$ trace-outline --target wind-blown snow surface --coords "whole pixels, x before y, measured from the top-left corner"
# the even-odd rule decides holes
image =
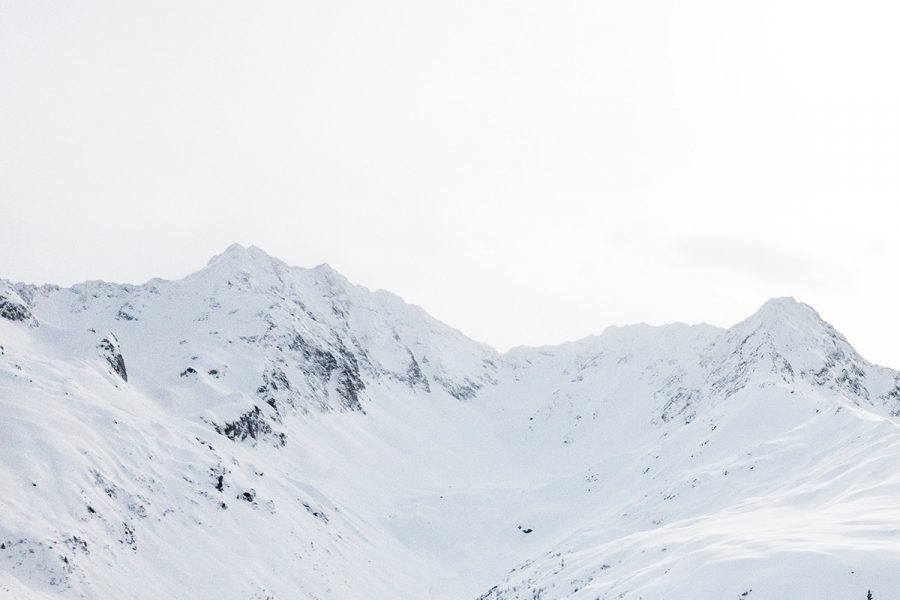
[[[67,289],[0,283],[0,593],[17,598],[458,599],[661,598],[839,599],[893,597],[900,588],[900,374],[866,362],[809,307],[786,298],[769,301],[758,313],[726,331],[708,325],[630,326],[554,348],[522,348],[500,355],[386,293],[354,286],[328,267],[293,269],[258,249],[233,246],[202,270],[179,281],[156,280],[137,286],[90,282]]]

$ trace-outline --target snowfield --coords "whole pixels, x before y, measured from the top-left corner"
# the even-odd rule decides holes
[[[726,330],[707,325],[627,326],[558,347],[519,348],[504,354],[469,339],[391,294],[355,286],[327,266],[292,268],[255,247],[234,246],[183,280],[130,285],[90,282],[67,288],[0,283],[0,597],[21,598],[480,600],[628,599],[633,600],[852,600],[897,598],[900,585],[900,373],[868,363],[810,307],[788,298],[771,300],[746,320]]]

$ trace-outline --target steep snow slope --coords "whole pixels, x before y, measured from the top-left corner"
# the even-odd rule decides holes
[[[254,248],[231,247],[202,270],[179,281],[154,280],[140,287],[93,282],[66,289],[0,282],[0,591],[13,597],[162,598],[682,598],[853,598],[900,588],[900,468],[900,375],[866,362],[810,308],[789,299],[772,300],[749,319],[726,331],[708,325],[628,326],[556,348],[520,348],[501,356],[391,295],[354,286],[330,268],[294,269]]]

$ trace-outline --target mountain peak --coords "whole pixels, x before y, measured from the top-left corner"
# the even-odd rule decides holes
[[[277,284],[289,269],[288,265],[279,259],[272,256],[257,246],[245,246],[235,243],[227,247],[223,252],[212,257],[208,262],[206,267],[188,276],[188,280],[239,281],[249,284],[251,281],[268,286]]]
[[[768,300],[752,315],[736,326],[741,329],[764,330],[776,337],[788,336],[793,337],[800,332],[817,337],[823,332],[832,330],[831,326],[823,320],[817,311],[811,306],[799,301],[792,297],[776,297]]]
[[[280,260],[270,255],[257,246],[253,245],[247,246],[237,243],[233,243],[226,248],[223,252],[211,258],[208,262],[208,267],[225,262],[232,263],[266,262],[271,263],[271,262],[283,264]]]
[[[757,314],[774,314],[798,316],[805,315],[811,315],[820,318],[817,312],[814,308],[807,304],[799,301],[790,296],[772,298],[766,301],[757,312]]]
[[[714,370],[718,379],[715,385],[732,392],[745,386],[753,373],[770,381],[783,382],[793,385],[800,379],[817,386],[825,386],[855,400],[868,399],[870,395],[865,379],[867,363],[835,328],[823,319],[811,306],[788,297],[770,299],[753,315],[729,329],[716,344],[714,352],[719,355],[719,364]]]

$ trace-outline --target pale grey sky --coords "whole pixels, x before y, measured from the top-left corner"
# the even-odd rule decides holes
[[[330,264],[356,282],[393,291],[468,334],[499,347],[558,342],[598,332],[611,323],[684,321],[729,325],[752,313],[769,296],[792,295],[813,305],[869,359],[900,368],[900,77],[900,9],[895,2],[766,0],[469,1],[172,2],[0,0],[0,278],[65,284],[95,278],[133,282],[187,274],[234,241],[258,246],[294,265]]]

